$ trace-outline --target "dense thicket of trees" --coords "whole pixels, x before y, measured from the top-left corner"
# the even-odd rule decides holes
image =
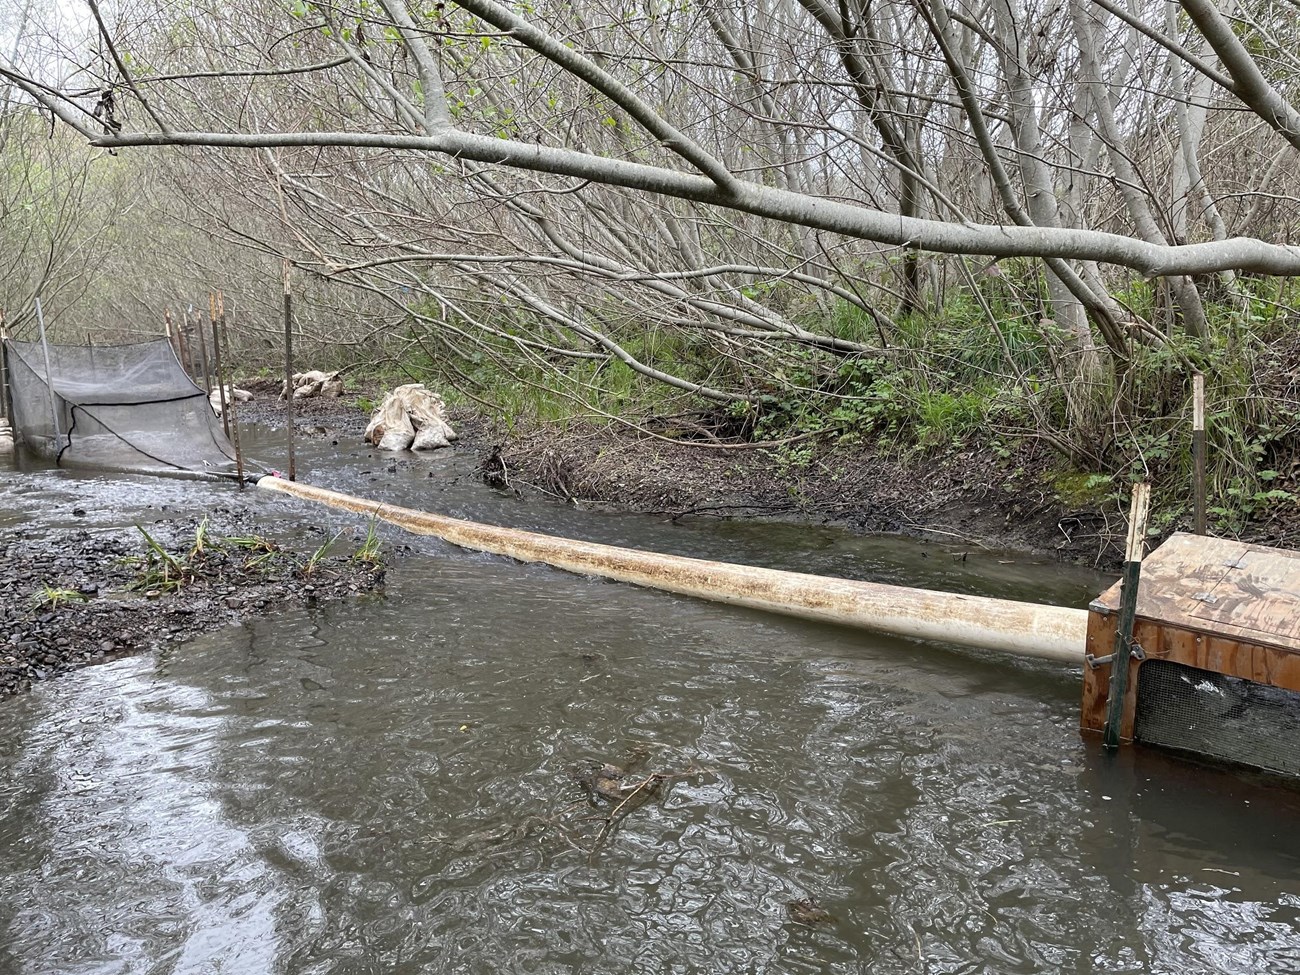
[[[47,230],[2,244],[21,274],[4,285],[11,320],[40,283],[70,289],[82,264],[113,269],[95,288],[127,311],[127,293],[154,309],[198,277],[242,296],[246,342],[272,335],[279,259],[302,270],[309,333],[402,352],[481,392],[529,382],[587,402],[616,374],[720,402],[736,416],[817,391],[842,423],[864,420],[904,349],[938,384],[956,377],[988,399],[980,374],[1016,401],[1019,418],[1079,457],[1096,456],[1139,407],[1124,378],[1153,355],[1181,373],[1221,365],[1291,313],[1285,279],[1300,274],[1296,229],[1300,124],[1294,2],[1111,0],[757,0],[753,2],[391,0],[85,0],[84,15],[49,23],[15,0],[3,53],[6,200],[34,199]],[[1248,396],[1225,372],[1224,394]]]

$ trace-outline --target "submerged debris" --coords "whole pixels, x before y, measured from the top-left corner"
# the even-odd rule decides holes
[[[598,805],[600,800],[619,803],[642,784],[634,778],[636,771],[645,764],[647,756],[643,751],[635,751],[623,768],[609,763],[593,764],[574,767],[571,771],[573,778],[586,793],[591,804]]]
[[[682,770],[640,774],[649,757],[649,750],[639,745],[632,750],[626,763],[622,767],[608,762],[590,763],[571,768],[570,775],[586,794],[584,805],[608,810],[601,815],[571,816],[560,823],[572,845],[594,856],[626,817],[652,800],[663,796],[671,782],[699,774],[701,770],[693,764]]]
[[[593,803],[598,799],[617,801],[621,799],[623,787],[621,780],[625,778],[626,773],[616,766],[605,764],[593,770],[575,775],[576,780],[587,792]]]
[[[452,853],[481,852],[489,848],[506,844],[524,839],[551,826],[551,821],[535,816],[529,816],[521,820],[479,830],[449,842],[448,847]]]
[[[821,907],[816,897],[810,895],[803,898],[787,903],[787,911],[791,919],[796,922],[805,925],[814,926],[818,924],[831,923],[835,921],[834,916]]]
[[[476,470],[486,485],[497,490],[505,490],[510,488],[509,470],[501,454],[502,448],[500,444],[492,446],[488,456],[481,462]]]

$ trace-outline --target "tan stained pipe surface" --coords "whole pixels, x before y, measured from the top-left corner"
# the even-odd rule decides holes
[[[947,642],[1074,664],[1084,660],[1087,613],[1083,610],[893,586],[640,551],[477,523],[386,504],[268,475],[257,482],[259,487],[342,509],[372,515],[416,534],[436,536],[462,547],[531,562],[539,562],[579,574],[595,576],[719,602],[906,637]]]

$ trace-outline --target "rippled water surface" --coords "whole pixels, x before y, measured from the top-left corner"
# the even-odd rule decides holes
[[[209,635],[160,655],[115,661],[48,684],[0,708],[0,973],[805,972],[1300,972],[1300,799],[1281,787],[1137,752],[1107,762],[1077,736],[1077,672],[792,621],[527,566],[393,533],[384,535],[394,559],[384,595],[292,612]],[[642,547],[1082,606],[1105,579],[954,544],[855,538],[831,530],[618,517],[522,503],[474,484],[471,458],[449,456],[386,471],[387,459],[307,446],[312,481],[451,513]],[[113,524],[218,502],[259,505],[285,529],[310,512],[297,502],[210,486],[34,471],[0,485],[8,525]],[[629,812],[606,836],[572,769],[637,760],[674,776],[658,798]],[[792,922],[786,905],[812,894],[836,919],[815,929]]]

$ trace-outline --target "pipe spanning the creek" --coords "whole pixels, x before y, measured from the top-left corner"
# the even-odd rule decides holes
[[[1074,664],[1084,661],[1087,612],[1083,610],[916,589],[654,553],[481,524],[373,501],[268,475],[257,482],[260,488],[375,517],[417,534],[436,536],[464,548],[547,565],[573,572],[750,608],[905,637],[940,641]]]

